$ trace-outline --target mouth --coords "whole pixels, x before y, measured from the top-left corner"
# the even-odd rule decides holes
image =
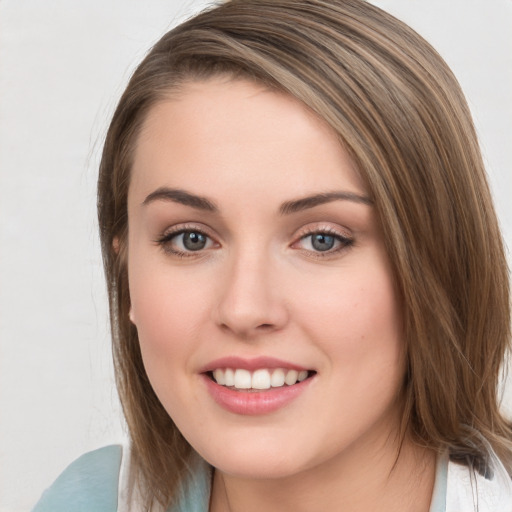
[[[231,413],[252,416],[270,414],[289,406],[298,400],[300,396],[309,396],[308,390],[316,379],[317,371],[312,369],[279,359],[264,356],[253,358],[244,358],[233,356],[222,358],[212,361],[200,370],[200,374],[203,378],[208,393],[219,406]]]
[[[205,373],[215,383],[226,388],[238,391],[255,392],[279,388],[283,388],[293,386],[314,376],[316,372],[312,370],[298,370],[290,368],[259,368],[253,371],[243,368],[231,368],[217,368],[211,371]]]

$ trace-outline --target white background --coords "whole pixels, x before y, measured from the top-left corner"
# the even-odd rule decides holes
[[[99,155],[107,122],[133,68],[148,49],[169,27],[204,5],[205,1],[151,0],[90,0],[83,2],[64,0],[0,0],[0,512],[28,511],[42,492],[69,462],[87,450],[123,439],[123,427],[112,376],[106,300],[95,218],[95,188]],[[488,167],[499,213],[508,246],[512,248],[512,92],[512,0],[383,0],[374,2],[412,25],[440,51],[459,77],[473,111]],[[508,411],[512,411],[512,394],[508,385]]]

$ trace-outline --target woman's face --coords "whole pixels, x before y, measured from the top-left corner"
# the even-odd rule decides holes
[[[161,402],[189,443],[208,461],[225,473],[249,477],[282,477],[325,465],[346,464],[382,453],[397,427],[400,412],[399,393],[405,370],[400,310],[389,264],[374,208],[351,160],[331,130],[296,100],[250,82],[220,78],[188,85],[151,109],[137,143],[128,200],[129,221],[128,262],[132,322],[137,326],[145,369]]]

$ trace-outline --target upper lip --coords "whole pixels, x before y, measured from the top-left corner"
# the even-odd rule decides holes
[[[271,357],[262,356],[248,359],[234,356],[220,358],[210,362],[201,369],[200,368],[200,373],[212,372],[216,369],[222,368],[243,369],[250,371],[254,371],[260,369],[273,369],[277,368],[292,369],[299,371],[307,370],[311,370],[311,368],[307,368],[297,364]]]

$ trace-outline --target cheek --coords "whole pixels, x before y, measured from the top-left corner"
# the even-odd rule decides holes
[[[301,319],[303,329],[330,358],[333,372],[335,372],[348,382],[360,382],[363,387],[365,381],[369,383],[382,378],[391,383],[400,382],[404,371],[404,347],[401,309],[393,283],[390,272],[381,260],[360,266],[361,270],[352,268],[350,272],[340,272],[338,278],[334,279],[308,287],[312,292],[302,296],[299,308],[295,316]]]
[[[196,388],[190,386],[189,378],[194,374],[194,359],[200,345],[200,319],[204,314],[204,292],[186,280],[176,279],[176,276],[166,275],[160,268],[160,272],[132,272],[130,283],[130,291],[132,303],[133,319],[137,329],[142,357],[145,369],[154,391],[169,414],[178,423],[183,414],[187,417],[187,410],[197,408]]]
[[[137,328],[141,350],[145,367],[153,386],[157,388],[159,379],[173,379],[178,368],[186,370],[190,364],[190,356],[197,347],[202,320],[207,314],[206,307],[208,291],[203,284],[209,282],[189,274],[186,270],[178,272],[161,262],[163,258],[134,249],[130,254],[129,275],[129,283],[131,303],[131,318]]]
[[[350,338],[356,344],[367,342],[370,335],[381,337],[401,338],[401,313],[392,281],[388,273],[374,266],[368,267],[368,271],[353,270],[346,272],[340,272],[338,276],[334,273],[324,282],[318,280],[313,284],[307,286],[307,294],[304,289],[300,295],[300,312],[297,316],[304,319],[320,331],[324,331],[330,339]]]
[[[353,273],[338,283],[332,283],[330,294],[314,294],[302,312],[303,328],[327,357],[323,372],[327,388],[325,395],[330,400],[318,401],[313,415],[323,422],[331,424],[332,438],[344,441],[378,423],[383,428],[395,422],[399,416],[401,391],[406,367],[401,314],[401,310],[389,272],[380,271],[378,266],[374,266],[371,272]],[[336,434],[345,431],[348,437]]]

